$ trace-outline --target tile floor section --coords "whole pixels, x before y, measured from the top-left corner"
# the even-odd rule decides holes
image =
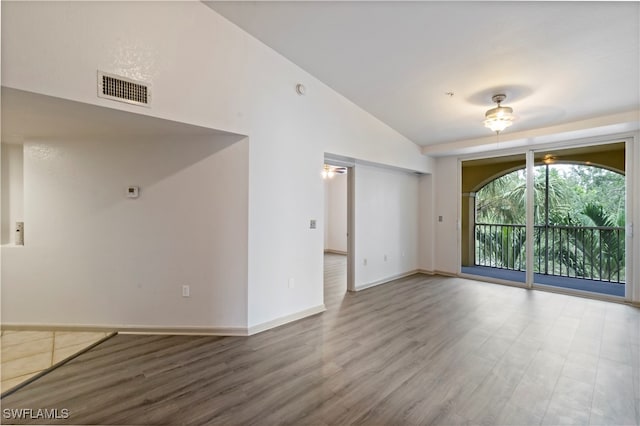
[[[59,331],[19,331],[3,330],[0,335],[1,359],[0,373],[1,381],[1,393],[5,392],[34,376],[44,370],[93,344],[111,334],[110,332],[81,332]]]

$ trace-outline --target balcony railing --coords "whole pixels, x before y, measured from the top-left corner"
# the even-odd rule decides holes
[[[535,225],[534,230],[534,273],[577,278],[614,283],[625,283],[625,233],[622,227],[584,227]],[[525,225],[476,223],[475,228],[475,265],[519,271],[524,271],[526,267],[525,247],[526,237]]]

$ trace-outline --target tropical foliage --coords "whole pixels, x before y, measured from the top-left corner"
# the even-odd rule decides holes
[[[617,282],[624,282],[625,256],[625,184],[623,175],[593,166],[569,165],[543,165],[534,168],[534,244],[535,272]],[[524,240],[526,217],[526,175],[524,170],[518,170],[498,178],[485,185],[476,195],[476,264],[509,269],[524,270],[525,247]]]

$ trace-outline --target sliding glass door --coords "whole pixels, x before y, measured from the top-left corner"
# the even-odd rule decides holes
[[[535,151],[522,155],[466,161],[462,162],[462,273],[521,283],[528,286],[554,287],[567,291],[587,292],[616,297],[625,297],[626,283],[626,197],[625,142],[598,145]]]
[[[588,147],[543,151],[535,153],[534,184],[534,228],[533,232],[534,284],[622,297],[625,295],[625,262],[626,252],[625,241],[626,195],[625,174],[625,143],[618,143]]]

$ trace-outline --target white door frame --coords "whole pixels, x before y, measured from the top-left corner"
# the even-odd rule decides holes
[[[354,261],[355,257],[355,177],[355,161],[343,158],[337,158],[329,154],[325,154],[324,163],[334,166],[347,168],[347,255],[347,290],[351,292],[355,292],[355,265]]]

